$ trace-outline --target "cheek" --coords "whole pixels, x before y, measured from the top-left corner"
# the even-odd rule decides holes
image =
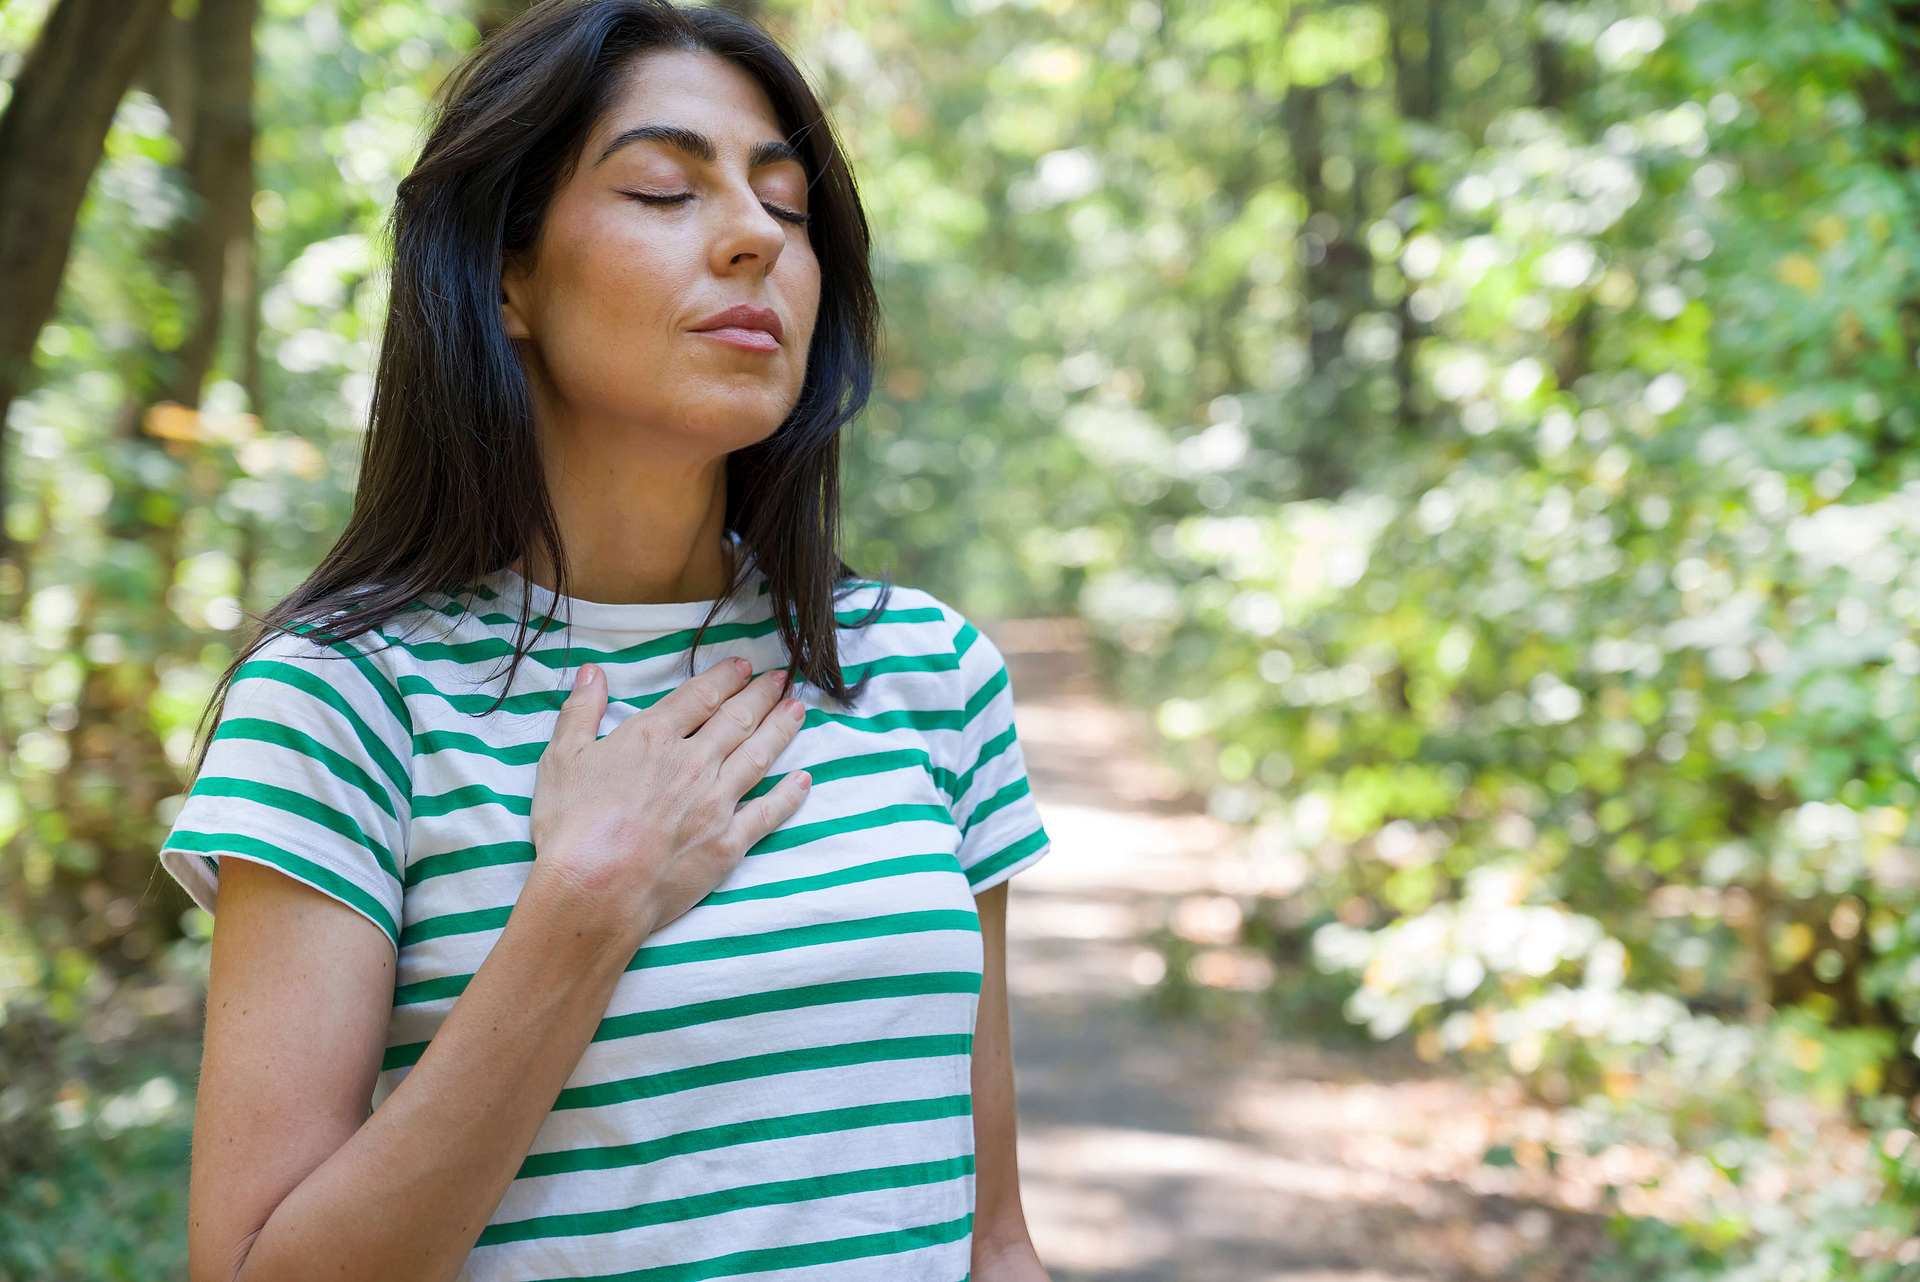
[[[682,288],[700,266],[698,254],[658,231],[644,236],[616,214],[573,218],[544,239],[538,309],[533,322],[536,346],[556,392],[579,408],[625,414],[658,412],[662,396],[680,380],[635,377],[635,371],[667,372],[681,355],[673,342]]]
[[[562,235],[551,238],[552,272],[543,291],[542,310],[551,336],[575,342],[590,338],[592,345],[662,342],[677,283],[684,279],[693,260],[668,238],[641,235],[630,223],[611,215],[574,219]]]
[[[810,247],[804,241],[789,247],[781,265],[791,260],[795,268],[789,277],[790,289],[784,296],[796,319],[805,324],[810,339],[818,323],[818,310],[821,293],[821,276],[817,261]]]

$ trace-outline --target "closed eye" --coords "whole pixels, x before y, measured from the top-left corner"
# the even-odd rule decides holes
[[[673,205],[692,199],[693,193],[685,192],[668,195],[661,195],[623,190],[622,194],[643,203],[654,205]],[[776,217],[795,225],[804,226],[810,221],[810,214],[802,213],[763,201],[763,206]]]

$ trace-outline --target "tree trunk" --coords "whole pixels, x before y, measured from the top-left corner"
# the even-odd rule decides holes
[[[1444,72],[1444,35],[1440,0],[1401,0],[1389,10],[1390,40],[1397,111],[1401,121],[1416,120],[1437,125],[1441,106],[1440,89]],[[1412,314],[1409,301],[1413,284],[1402,278],[1400,296],[1394,307],[1400,341],[1393,360],[1393,377],[1397,394],[1396,426],[1405,439],[1416,440],[1426,426],[1424,408],[1420,405],[1415,361],[1416,347],[1428,331]],[[1410,154],[1402,167],[1398,187],[1400,201],[1416,197],[1419,190],[1414,171],[1424,157]]]
[[[244,344],[254,331],[243,311],[252,307],[254,28],[260,0],[202,0],[192,20],[170,24],[149,74],[156,82],[169,80],[190,205],[158,249],[186,290],[189,325],[178,350],[149,350],[134,396],[123,410],[123,429],[134,451],[168,456],[160,468],[131,467],[118,477],[107,532],[122,564],[152,566],[152,590],[108,593],[95,583],[83,595],[83,631],[92,631],[95,614],[162,653],[176,649],[181,627],[165,600],[179,557],[180,521],[191,501],[210,499],[205,470],[193,466],[194,452],[211,447],[147,434],[145,409],[157,398],[196,408],[207,373],[213,368],[226,317]],[[61,869],[42,917],[72,923],[67,936],[84,940],[120,969],[137,969],[156,946],[178,935],[183,900],[174,888],[152,885],[155,804],[178,789],[178,777],[152,727],[149,709],[157,691],[157,673],[144,663],[132,679],[124,665],[97,665],[87,660],[77,707],[72,761],[55,790],[72,841],[91,853],[89,873]],[[236,372],[248,377],[246,352],[239,352]]]
[[[190,407],[199,405],[201,387],[218,345],[230,264],[237,266],[250,260],[252,243],[254,55],[251,42],[260,0],[202,0],[189,30],[193,77],[191,122],[182,139],[186,147],[185,173],[194,206],[176,230],[168,251],[192,284],[193,321],[182,344],[158,379],[161,397]]]
[[[1549,354],[1558,387],[1568,389],[1593,369],[1593,347],[1597,325],[1596,304],[1590,294],[1583,299],[1577,312],[1566,324],[1550,335]],[[1566,57],[1566,52],[1560,41],[1536,32],[1533,42],[1534,104],[1544,111],[1563,113],[1586,87]]]
[[[1326,182],[1327,160],[1342,153],[1329,148],[1329,139],[1339,145],[1352,137],[1339,128],[1349,120],[1353,87],[1350,78],[1338,77],[1324,85],[1295,85],[1286,92],[1283,109],[1296,183],[1309,213],[1296,246],[1301,259],[1310,372],[1304,393],[1309,426],[1296,456],[1306,497],[1332,497],[1344,492],[1354,477],[1357,434],[1367,426],[1354,365],[1344,352],[1352,319],[1371,302],[1370,257],[1355,236],[1362,174],[1356,163],[1346,192],[1335,192]]]
[[[0,124],[0,279],[7,282],[8,303],[0,309],[0,425],[4,424],[11,401],[29,385],[38,334],[54,308],[69,252],[75,222],[118,104],[149,51],[167,0],[61,0],[47,21],[13,85],[13,93]],[[7,477],[0,470],[0,510],[7,499]],[[0,527],[0,555],[12,551]],[[4,450],[4,428],[0,426],[0,450]]]

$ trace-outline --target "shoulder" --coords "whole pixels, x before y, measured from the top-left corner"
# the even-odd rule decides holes
[[[383,629],[373,629],[351,637],[338,636],[323,622],[295,622],[270,628],[250,650],[235,678],[258,666],[270,670],[275,665],[305,671],[391,683],[392,652],[399,648]]]
[[[881,648],[899,652],[908,641],[914,650],[927,654],[937,648],[960,656],[984,643],[984,653],[998,653],[962,611],[925,589],[896,583],[887,585],[864,577],[845,584],[836,596],[834,609],[843,629],[872,630]]]
[[[234,672],[228,696],[229,707],[279,719],[327,715],[328,711],[374,728],[386,722],[401,734],[410,734],[410,720],[392,665],[401,649],[377,629],[352,637],[336,637],[323,623],[295,622],[284,628],[272,627],[254,644]]]
[[[887,585],[884,606],[865,629],[841,632],[843,655],[857,663],[869,659],[914,659],[912,666],[923,671],[945,673],[950,684],[946,697],[956,705],[971,707],[995,693],[1007,683],[1005,658],[994,642],[959,609],[931,592],[910,585]],[[881,602],[882,584],[861,579],[858,586],[836,601],[836,613],[846,628],[850,617],[864,617]],[[844,638],[860,637],[849,646]]]

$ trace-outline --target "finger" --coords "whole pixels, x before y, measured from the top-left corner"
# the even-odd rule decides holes
[[[727,701],[723,707],[695,732],[692,738],[719,759],[723,759],[740,747],[744,741],[762,725],[768,714],[780,700],[786,684],[785,670],[773,669],[761,675]]]
[[[786,749],[804,723],[806,706],[797,699],[782,699],[750,735],[729,754],[720,766],[719,781],[732,797],[739,798],[765,778],[772,765]]]
[[[571,748],[583,747],[594,742],[607,706],[607,689],[603,670],[593,663],[585,663],[577,673],[571,692],[563,704],[556,720],[549,744]]]
[[[641,714],[657,724],[662,723],[677,736],[684,737],[697,730],[735,693],[747,682],[752,668],[744,659],[722,660],[678,686]]]
[[[744,852],[777,828],[796,812],[810,791],[811,776],[806,770],[792,772],[773,789],[736,810],[729,831],[735,849]]]

